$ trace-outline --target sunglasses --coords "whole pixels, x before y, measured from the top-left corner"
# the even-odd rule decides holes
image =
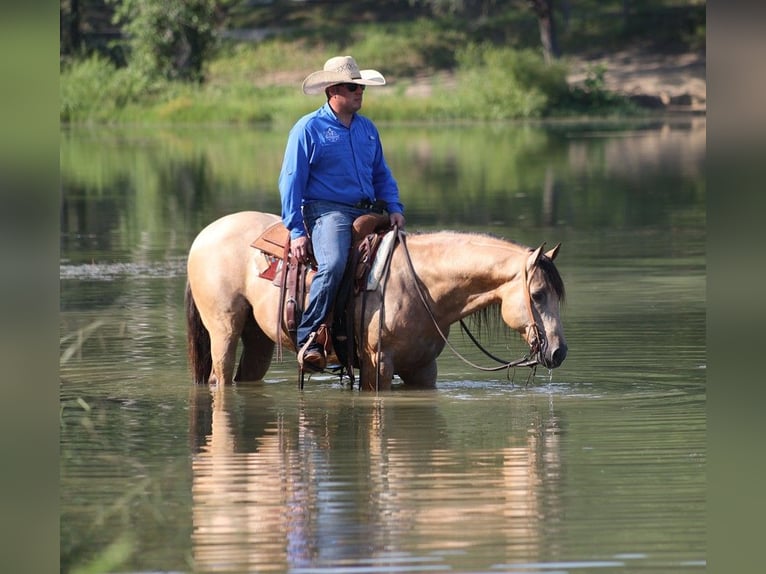
[[[345,87],[345,89],[352,93],[357,91],[356,90],[360,87],[361,91],[365,91],[365,87],[366,86],[352,83],[343,83],[345,84],[340,84]]]

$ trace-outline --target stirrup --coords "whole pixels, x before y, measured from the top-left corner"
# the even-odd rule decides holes
[[[317,342],[317,332],[312,332],[300,350],[297,357],[298,362],[302,371],[320,372],[323,371],[326,366],[326,351],[324,350],[324,346]],[[316,366],[309,362],[309,366],[304,365],[304,358],[306,353],[311,346],[317,344],[321,347],[321,359]]]
[[[311,374],[315,372],[322,372],[326,366],[326,357],[323,347],[322,349],[320,362],[315,366],[311,364],[308,368],[304,363],[304,356],[310,346],[315,343],[316,337],[316,333],[311,333],[306,342],[298,353],[298,360],[299,366],[298,377],[299,389],[302,391],[304,387],[305,376],[307,372]]]

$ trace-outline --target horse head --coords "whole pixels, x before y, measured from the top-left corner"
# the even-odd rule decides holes
[[[560,249],[561,243],[544,253],[544,243],[539,247],[529,252],[514,280],[509,282],[503,291],[501,311],[504,322],[522,335],[530,350],[530,358],[547,368],[555,368],[561,365],[567,354],[567,347],[560,318],[560,305],[565,295],[563,281],[553,262]]]

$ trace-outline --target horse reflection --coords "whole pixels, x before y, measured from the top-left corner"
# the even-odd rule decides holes
[[[426,459],[415,458],[420,451],[417,435],[396,430],[394,418],[381,416],[370,434],[371,450],[372,469],[385,469],[381,475],[371,472],[370,480],[377,484],[376,498],[383,516],[389,517],[389,527],[401,536],[406,536],[407,544],[418,554],[444,552],[446,548],[455,551],[450,566],[457,569],[476,569],[475,548],[481,548],[482,557],[489,565],[507,562],[527,562],[541,557],[544,549],[543,530],[555,531],[555,523],[544,526],[545,516],[559,516],[560,504],[557,494],[562,475],[560,455],[560,427],[557,415],[532,408],[523,433],[510,435],[506,447],[472,451],[460,458],[449,444],[433,445]]]
[[[236,420],[238,394],[222,389],[210,393],[211,426],[202,445],[192,461],[193,488],[193,553],[196,572],[224,572],[282,570],[288,562],[288,553],[308,552],[299,541],[301,509],[308,507],[308,494],[301,489],[312,486],[310,481],[296,480],[293,474],[292,449],[283,447],[286,439],[281,415],[262,419],[261,433],[248,437],[242,433],[242,421]],[[270,413],[267,403],[257,409],[245,408],[249,416],[259,412]],[[267,399],[260,397],[257,402],[269,403]]]
[[[443,555],[453,568],[468,568],[472,550],[479,547],[491,563],[528,559],[541,553],[544,516],[557,512],[557,490],[561,477],[558,421],[554,415],[530,408],[520,418],[525,422],[499,445],[483,450],[461,451],[441,408],[430,399],[420,396],[371,397],[339,406],[297,397],[287,405],[276,403],[263,393],[228,387],[195,387],[198,396],[191,437],[200,446],[193,459],[193,552],[196,572],[287,570],[320,566],[384,564],[392,551],[418,556],[448,549],[463,549],[466,557]]]

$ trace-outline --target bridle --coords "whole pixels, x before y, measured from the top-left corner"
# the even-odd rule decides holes
[[[545,340],[536,322],[533,307],[528,275],[526,265],[522,265],[522,278],[528,316],[528,322],[525,328],[525,334],[530,346],[528,355],[517,360],[507,361],[496,357],[484,348],[470,332],[462,319],[460,321],[461,328],[466,332],[474,344],[486,355],[501,365],[494,367],[486,367],[475,364],[458,352],[448,339],[439,326],[431,308],[425,296],[406,244],[405,234],[402,230],[397,230],[399,240],[404,250],[406,260],[414,282],[418,295],[434,326],[445,343],[457,357],[467,364],[481,371],[498,371],[515,367],[534,367],[541,362],[538,359],[545,347]]]

